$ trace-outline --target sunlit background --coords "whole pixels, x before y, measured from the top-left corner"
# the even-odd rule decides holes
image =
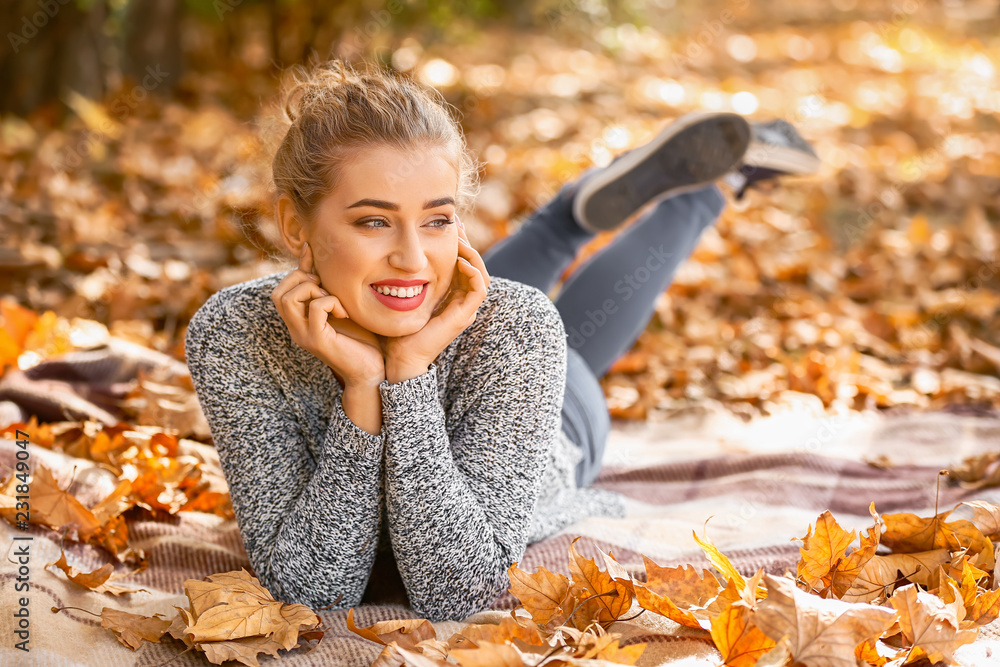
[[[261,150],[253,122],[276,90],[281,68],[316,57],[377,60],[440,90],[454,107],[472,149],[484,164],[477,207],[467,221],[472,242],[482,253],[581,171],[648,140],[675,117],[696,110],[734,110],[753,121],[784,117],[813,143],[824,164],[817,176],[789,180],[730,206],[681,270],[634,349],[602,380],[615,418],[660,420],[688,410],[731,410],[748,419],[792,406],[818,414],[851,410],[980,409],[1000,406],[1000,258],[997,253],[1000,179],[999,2],[896,0],[892,2],[709,2],[498,1],[320,3],[237,0],[91,1],[70,2],[49,18],[35,2],[21,2],[2,19],[7,40],[0,65],[5,90],[0,140],[3,309],[0,360],[23,367],[113,333],[183,358],[183,331],[189,319],[211,293],[225,286],[286,268],[268,258],[276,242],[269,202],[260,194]],[[614,237],[604,233],[588,246],[569,272]]]

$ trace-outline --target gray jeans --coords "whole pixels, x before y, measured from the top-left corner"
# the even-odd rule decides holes
[[[583,459],[576,470],[579,487],[590,485],[598,475],[611,425],[607,405],[598,379],[603,377],[614,361],[630,349],[651,320],[658,296],[667,289],[680,265],[692,253],[703,231],[718,219],[726,200],[714,184],[661,200],[568,277],[554,302],[563,319],[568,337],[567,385],[562,413],[564,433],[583,450]],[[553,199],[533,213],[514,233],[490,247],[482,257],[490,274],[529,284],[550,295],[561,275],[594,234],[581,227],[573,217],[571,203],[578,181],[564,185]],[[597,170],[593,168],[581,175],[581,179]]]

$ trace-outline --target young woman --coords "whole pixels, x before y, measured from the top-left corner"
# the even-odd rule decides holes
[[[228,287],[211,296],[191,320],[186,337],[187,361],[225,473],[242,539],[255,574],[277,599],[315,607],[356,607],[387,581],[397,581],[414,612],[433,621],[464,618],[489,606],[508,586],[507,569],[533,543],[587,516],[622,517],[626,508],[620,495],[589,487],[598,474],[611,422],[598,379],[629,348],[649,321],[657,297],[723,207],[723,197],[711,182],[739,165],[752,135],[745,120],[729,113],[683,117],[647,145],[621,156],[605,169],[590,169],[482,257],[469,243],[459,217],[475,192],[476,166],[440,94],[377,68],[362,74],[334,61],[310,70],[298,69],[284,98],[285,132],[272,162],[276,215],[284,243],[299,267]],[[547,296],[580,248],[599,230],[615,228],[646,203],[662,195],[661,201],[570,277],[554,302]]]

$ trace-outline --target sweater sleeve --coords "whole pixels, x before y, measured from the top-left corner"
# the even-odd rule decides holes
[[[226,304],[210,298],[192,319],[186,335],[185,348],[192,381],[211,431],[229,489],[234,512],[246,552],[259,581],[279,600],[320,608],[343,596],[333,608],[346,608],[361,603],[375,558],[379,524],[379,493],[382,470],[384,431],[377,437],[356,426],[346,415],[339,395],[314,457],[307,446],[303,428],[279,385],[268,371],[251,333],[232,333],[234,323],[251,326],[231,316]]]
[[[433,621],[462,619],[487,607],[509,586],[508,567],[523,557],[545,463],[556,438],[565,386],[567,357],[565,329],[557,309],[540,291],[520,320],[491,325],[477,361],[476,384],[465,389],[474,396],[449,437],[437,389],[437,366],[432,363],[425,374],[396,384],[380,384],[386,435],[386,503],[391,540],[397,564],[413,611]]]

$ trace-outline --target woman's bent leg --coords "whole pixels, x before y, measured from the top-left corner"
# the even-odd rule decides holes
[[[717,220],[724,206],[725,198],[714,184],[662,200],[653,209],[626,229],[568,277],[555,301],[566,328],[569,346],[579,353],[597,378],[603,377],[613,362],[629,349],[648,324],[660,294],[666,290],[680,265],[693,251],[703,231]]]
[[[578,252],[595,234],[579,226],[572,215],[572,195],[579,184],[578,180],[564,185],[552,200],[538,209],[513,233],[490,247],[482,256],[489,274],[502,277],[530,285],[549,295],[562,274],[575,258]]]
[[[567,384],[562,412],[563,425],[562,429],[573,443],[581,448],[583,456],[576,470],[577,487],[589,486],[598,476],[611,426],[610,417],[602,387],[587,364],[576,350],[568,347],[567,370]]]

